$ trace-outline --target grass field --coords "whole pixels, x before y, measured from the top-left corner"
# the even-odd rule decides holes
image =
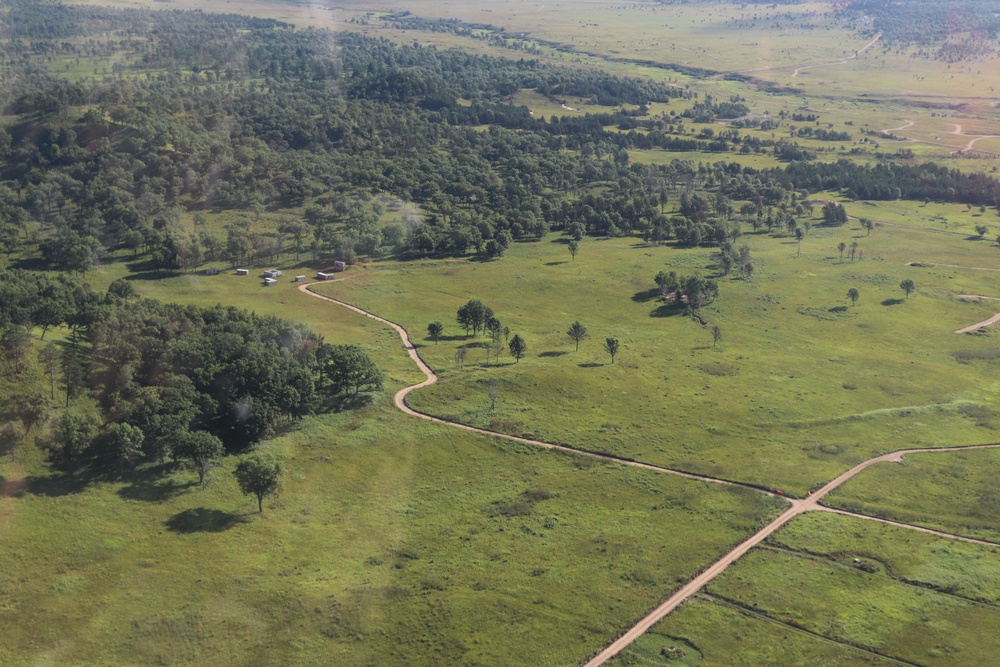
[[[927,534],[874,521],[816,511],[799,517],[766,540],[769,545],[822,557],[846,566],[862,565],[876,574],[931,588],[970,600],[996,604],[1000,602],[1000,548],[991,548]],[[856,557],[863,562],[854,563]]]
[[[851,645],[862,647],[878,653],[921,665],[990,665],[1000,647],[995,630],[1000,622],[1000,608],[976,603],[921,587],[904,584],[854,568],[787,552],[762,549],[750,553],[707,588],[709,593],[778,621]]]
[[[785,667],[790,665],[836,667],[887,667],[898,663],[865,651],[826,640],[777,622],[703,598],[693,598],[655,626],[609,664],[621,667],[633,665],[643,667]]]
[[[709,594],[689,601],[650,630],[614,664],[627,665],[729,665],[764,666],[811,665],[897,665],[896,657],[920,665],[989,665],[994,648],[989,643],[997,625],[1000,566],[996,558],[998,549],[963,543],[863,519],[816,512],[800,516],[767,540],[768,547],[758,548],[709,586]],[[667,660],[664,655],[679,656],[669,648],[679,648],[685,656]]]
[[[1000,463],[1000,455],[994,450],[907,455],[901,464],[877,464],[831,494],[826,501],[832,506],[1000,543],[1000,494],[996,482],[996,471]]]
[[[440,261],[384,262],[359,278],[316,288],[404,324],[422,344],[421,352],[443,380],[410,396],[413,407],[474,425],[511,432],[801,493],[874,453],[914,446],[969,444],[994,440],[995,384],[989,360],[966,363],[965,357],[988,357],[993,333],[958,337],[952,331],[993,315],[995,306],[958,299],[956,294],[1000,294],[1000,275],[991,272],[906,266],[910,260],[989,266],[996,251],[986,243],[904,228],[879,228],[869,237],[851,224],[841,228],[814,228],[802,243],[801,257],[791,239],[750,234],[739,240],[750,245],[757,270],[752,281],[722,278],[719,299],[704,312],[709,326],[720,325],[724,338],[714,347],[709,330],[657,300],[652,278],[659,269],[713,276],[715,265],[709,250],[646,247],[632,239],[586,240],[574,262],[558,236],[513,247],[501,262]],[[481,339],[468,338],[453,322],[456,308],[472,297],[484,300],[505,324],[528,340],[529,356],[518,365],[505,355],[487,365]],[[868,259],[854,263],[839,258],[835,244],[857,241]],[[581,320],[591,334],[577,352],[564,332],[574,320]],[[601,347],[606,336],[619,337],[623,348],[614,367]],[[435,320],[445,323],[445,339],[436,345],[425,339],[426,324]],[[485,385],[494,378],[501,384],[496,411],[490,414]],[[914,279],[918,290],[906,300],[898,285],[903,278]],[[456,369],[455,353],[462,346],[469,347],[465,370]],[[844,294],[851,285],[861,290],[862,298],[852,307]]]
[[[386,393],[367,409],[313,418],[265,445],[289,470],[282,494],[258,516],[230,479],[231,459],[214,473],[215,483],[200,491],[190,471],[146,470],[116,481],[70,479],[48,474],[34,448],[24,448],[0,472],[17,489],[24,474],[26,487],[13,497],[0,498],[1,554],[9,565],[0,581],[0,614],[5,630],[0,659],[5,664],[68,663],[161,664],[329,664],[330,659],[356,664],[510,664],[531,657],[535,664],[570,665],[608,641],[618,629],[776,512],[781,503],[758,494],[535,450],[420,422],[395,411],[387,393],[416,379],[398,340],[371,321],[287,289],[262,292],[254,278],[187,276],[137,283],[141,292],[187,303],[244,302],[259,313],[296,314],[332,341],[361,343],[376,355],[391,379]],[[111,278],[117,267],[110,266],[97,279]]]

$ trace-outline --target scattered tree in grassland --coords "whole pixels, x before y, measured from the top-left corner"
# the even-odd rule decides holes
[[[578,321],[575,321],[570,327],[566,334],[574,341],[577,350],[579,349],[579,345],[581,341],[590,337],[585,326]]]
[[[444,326],[439,322],[433,322],[428,325],[427,329],[429,337],[437,344],[443,332]]]
[[[851,287],[847,292],[848,297],[851,301],[852,305],[854,305],[858,299],[860,295],[858,289]]]
[[[173,444],[173,458],[182,459],[199,475],[199,483],[203,488],[206,484],[207,475],[215,466],[215,461],[224,454],[224,448],[220,439],[204,430],[182,432]]]
[[[575,261],[575,257],[579,249],[580,242],[575,239],[571,239],[568,245],[568,249],[571,255],[572,260]]]
[[[517,363],[519,363],[520,359],[524,357],[527,351],[527,345],[524,339],[520,335],[516,334],[510,339],[509,346],[510,354],[514,357]]]
[[[616,356],[619,351],[619,343],[618,339],[609,336],[606,340],[604,348],[606,352],[610,355],[612,365],[614,365]]]
[[[981,225],[975,225],[975,229],[979,237],[984,238],[988,231],[988,226],[979,224]]]
[[[488,396],[490,400],[490,412],[493,412],[495,409],[495,404],[497,399],[499,395],[499,385],[496,379],[491,379],[488,384]]]
[[[915,290],[915,284],[913,280],[909,279],[905,279],[900,283],[900,287],[904,292],[907,299],[911,292]]]
[[[847,247],[846,243],[842,241],[837,245],[837,249],[839,250],[840,255],[840,259],[842,260],[844,252]]]
[[[719,341],[722,337],[722,332],[721,328],[717,325],[712,327],[713,347],[716,346]]]
[[[258,455],[252,455],[240,461],[233,473],[237,480],[241,492],[245,495],[254,495],[257,499],[259,512],[262,512],[262,501],[266,496],[275,494],[280,487],[282,472],[280,463],[267,461]]]

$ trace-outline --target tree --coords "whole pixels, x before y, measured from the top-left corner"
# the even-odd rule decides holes
[[[262,502],[266,496],[275,494],[280,487],[282,472],[282,468],[279,463],[266,461],[260,455],[251,455],[240,462],[233,472],[241,491],[245,495],[254,495],[257,499],[259,512],[262,512]]]
[[[128,423],[115,423],[108,426],[101,438],[101,444],[100,448],[105,457],[115,463],[119,470],[126,470],[134,467],[142,456],[143,450],[144,435],[141,429]]]
[[[870,233],[874,227],[874,224],[872,220],[867,218],[860,218],[859,221],[862,227],[868,231],[866,235],[870,235]]]
[[[800,228],[795,228],[795,234],[797,242],[797,256],[801,255],[800,254],[801,248],[801,242],[805,235],[804,231]]]
[[[853,263],[855,257],[858,251],[858,243],[854,240],[849,247],[848,253],[851,261]]]
[[[48,413],[49,405],[47,400],[41,394],[29,394],[18,397],[14,404],[14,412],[17,418],[21,421],[25,428],[25,437],[28,436],[33,426],[44,419]]]
[[[986,235],[988,231],[988,227],[985,225],[975,225],[975,229],[979,237],[982,238]]]
[[[842,241],[837,246],[838,251],[839,249],[840,255],[840,259],[844,258],[843,257],[843,253],[847,247],[846,243]]]
[[[488,384],[488,395],[491,403],[490,408],[490,412],[493,412],[495,408],[495,404],[499,394],[499,385],[496,379],[491,379]]]
[[[904,292],[907,299],[909,295],[915,288],[915,284],[913,280],[909,279],[905,279],[900,283],[900,287]]]
[[[578,321],[575,321],[570,327],[566,334],[575,342],[577,352],[578,351],[580,342],[590,337],[585,326]]]
[[[722,337],[722,332],[721,328],[717,325],[712,327],[713,347],[716,346],[719,341]]]
[[[336,393],[344,392],[352,388],[355,395],[363,390],[367,392],[381,390],[383,385],[383,377],[381,372],[372,360],[358,345],[329,345],[324,347],[323,376]]]
[[[178,459],[184,459],[189,466],[198,473],[200,486],[204,487],[206,483],[206,476],[215,466],[215,461],[224,454],[223,444],[220,439],[206,431],[199,430],[197,431],[187,431],[180,434],[173,446],[173,458]]]
[[[66,392],[66,406],[68,407],[72,398],[83,388],[85,380],[85,369],[73,351],[68,349],[64,349],[61,358],[63,381]]]
[[[665,272],[660,270],[655,277],[654,281],[660,289],[661,296],[665,297],[672,293],[678,294],[679,287],[679,283],[676,271]]]
[[[609,336],[606,340],[604,348],[606,352],[610,355],[612,365],[614,365],[615,357],[619,350],[619,343],[618,339]]]
[[[510,340],[509,345],[510,354],[515,358],[517,363],[525,356],[527,349],[527,345],[524,339],[519,334],[515,334]]]
[[[59,456],[64,461],[72,461],[82,456],[93,439],[95,430],[95,422],[91,417],[74,414],[70,411],[64,411],[55,424],[53,431],[53,443],[59,446]]]
[[[573,261],[575,261],[575,257],[579,249],[579,243],[576,239],[572,239],[569,241],[568,248],[570,253]]]
[[[8,360],[13,362],[15,366],[15,373],[20,374],[22,370],[22,365],[25,361],[31,348],[31,336],[26,326],[14,325],[7,328],[0,339],[0,345],[2,345],[4,353]]]
[[[851,287],[847,292],[848,297],[851,301],[853,306],[858,299],[860,295],[859,291],[855,288]]]
[[[433,322],[428,325],[427,330],[430,338],[437,344],[438,341],[443,332],[444,326],[439,322]]]
[[[54,401],[55,395],[55,374],[59,366],[59,350],[53,343],[49,342],[39,353],[39,359],[44,369],[50,380],[50,399]]]
[[[456,349],[456,361],[457,365],[460,369],[464,367],[464,362],[467,355],[467,348],[463,346]]]
[[[458,309],[456,319],[459,325],[465,330],[467,336],[471,329],[474,336],[478,334],[479,330],[484,328],[487,321],[494,317],[494,311],[477,299],[473,299]]]

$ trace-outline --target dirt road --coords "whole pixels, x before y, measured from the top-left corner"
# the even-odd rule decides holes
[[[754,547],[798,515],[812,511],[825,511],[868,519],[873,518],[822,506],[818,503],[829,493],[874,464],[885,462],[900,462],[906,454],[948,452],[995,448],[1000,448],[999,443],[961,447],[908,449],[888,453],[866,460],[840,475],[803,499],[783,498],[792,506],[766,526],[717,560],[675,592],[610,645],[584,664],[584,667],[598,667],[613,657],[643,634],[652,626],[701,589]],[[310,296],[330,302],[385,324],[395,330],[403,342],[408,354],[425,376],[425,381],[400,389],[394,396],[395,407],[408,414],[426,420],[476,433],[630,466],[652,470],[711,483],[749,488],[774,496],[771,492],[744,484],[682,472],[666,468],[555,444],[498,433],[438,418],[414,410],[407,405],[405,399],[411,391],[436,383],[437,377],[421,358],[407,331],[400,325],[350,304],[312,291],[313,283],[300,285],[299,289]],[[991,543],[891,521],[879,520],[886,523],[971,542],[985,544]]]

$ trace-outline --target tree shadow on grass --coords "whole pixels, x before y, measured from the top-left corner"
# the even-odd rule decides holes
[[[605,365],[605,364],[594,362],[587,362],[578,364],[579,367],[584,368],[592,368],[601,367]]]
[[[847,312],[848,308],[847,306],[835,306],[837,307],[832,307],[828,309],[829,312],[834,313],[842,313]]]
[[[571,239],[570,237],[556,237],[549,242],[559,244],[568,245]]]
[[[222,532],[238,524],[247,522],[246,515],[235,514],[216,509],[199,507],[182,511],[172,516],[165,521],[165,525],[171,532],[186,534],[201,532]]]
[[[666,303],[651,311],[649,316],[657,318],[670,317],[680,315],[684,313],[686,306],[682,303],[680,304],[672,302],[670,303]]]
[[[567,261],[551,261],[553,262],[549,262],[545,263],[545,266],[556,266],[568,263]]]
[[[324,401],[323,407],[326,411],[336,413],[359,409],[369,406],[374,400],[374,396],[369,393],[361,392],[357,394],[350,393],[338,395],[330,398]]]
[[[129,485],[118,490],[118,495],[125,499],[149,502],[159,502],[167,500],[196,485],[195,480],[183,483],[172,480],[155,480],[143,479],[134,481]]]
[[[556,357],[563,356],[569,353],[565,351],[544,351],[546,352],[539,353],[538,357],[548,358],[546,357]]]
[[[632,301],[638,303],[643,303],[648,302],[657,298],[660,296],[660,288],[652,288],[650,289],[641,291],[634,294],[631,298]]]
[[[66,472],[58,472],[50,475],[28,476],[25,483],[24,492],[34,495],[50,497],[60,497],[79,493],[83,491],[95,480],[95,476],[85,471],[70,471]]]
[[[904,299],[893,298],[889,298],[881,301],[881,305],[886,306],[892,306],[902,304],[904,301]]]

